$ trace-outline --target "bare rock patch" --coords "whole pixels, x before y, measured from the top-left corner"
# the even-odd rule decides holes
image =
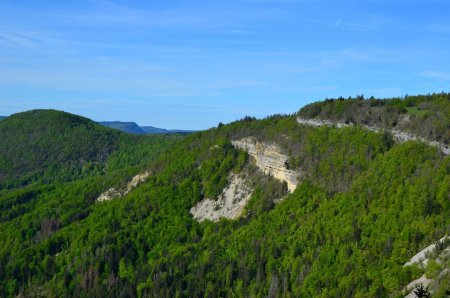
[[[246,151],[255,161],[257,167],[264,173],[272,176],[276,179],[282,182],[286,182],[289,191],[293,192],[299,183],[299,179],[303,175],[298,171],[288,169],[286,165],[288,160],[288,155],[287,157],[277,145],[259,142],[253,137],[249,137],[238,140],[232,141],[233,146]]]
[[[108,201],[114,199],[123,197],[135,188],[141,183],[144,182],[149,176],[151,174],[148,171],[144,172],[134,176],[126,185],[124,189],[118,189],[114,187],[111,188],[106,191],[99,196],[96,200],[97,202]]]
[[[239,217],[251,196],[252,189],[248,179],[232,172],[229,177],[229,184],[221,193],[216,201],[209,198],[205,198],[190,209],[190,212],[197,221],[201,222],[207,219],[216,222],[222,217],[230,219],[235,219]]]

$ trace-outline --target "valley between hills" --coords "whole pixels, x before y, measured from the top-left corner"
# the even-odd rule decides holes
[[[450,291],[450,94],[439,93],[388,99],[336,98],[310,104],[291,115],[272,115],[260,120],[249,116],[234,122],[199,132],[142,135],[128,134],[73,114],[51,110],[35,110],[11,115],[0,122],[0,297],[98,297],[113,296],[136,297],[415,297],[414,290],[422,284],[433,297],[449,297]]]

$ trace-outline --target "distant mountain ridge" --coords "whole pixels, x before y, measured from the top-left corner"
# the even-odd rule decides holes
[[[104,122],[99,122],[100,125],[111,128],[119,130],[125,132],[135,134],[145,134],[145,130],[144,132],[140,126],[139,126],[134,122],[130,122],[110,121],[102,121]]]
[[[192,130],[182,130],[174,129],[176,130],[171,130],[149,126],[140,126],[134,122],[111,121],[103,121],[99,123],[100,125],[133,134],[160,134],[183,133],[190,133],[195,132]]]
[[[2,120],[8,117],[6,116],[0,116],[0,120]]]

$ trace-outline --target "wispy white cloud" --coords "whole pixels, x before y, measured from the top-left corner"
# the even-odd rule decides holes
[[[393,49],[388,46],[380,46],[370,45],[368,46],[360,46],[346,47],[338,50],[326,52],[322,52],[322,55],[333,61],[341,61],[346,59],[352,61],[356,61],[370,63],[370,62],[395,63],[405,63],[405,61],[418,60],[422,60],[434,54],[438,55],[442,54],[441,52],[432,48],[425,49],[425,47],[419,48],[409,48],[408,45],[394,47]]]
[[[337,61],[333,61],[324,59],[320,60],[320,57],[316,57],[317,62],[315,61],[312,62],[310,61],[300,63],[290,62],[275,62],[269,63],[266,67],[267,71],[274,72],[292,74],[307,74],[316,73],[330,69],[334,68],[340,65]]]
[[[173,6],[169,8],[156,8],[134,7],[130,5],[119,4],[109,1],[92,1],[93,5],[87,9],[70,12],[65,11],[61,12],[43,14],[45,18],[56,20],[63,24],[78,26],[86,26],[105,27],[118,26],[121,28],[128,26],[151,29],[176,29],[185,30],[200,29],[209,31],[226,28],[230,28],[237,31],[246,31],[242,26],[250,22],[260,21],[269,18],[279,16],[281,10],[270,8],[258,8],[242,10],[240,7],[230,2],[207,2],[203,3],[187,2]]]
[[[425,30],[442,33],[450,33],[450,24],[446,24],[438,23],[440,24],[434,23],[436,24],[429,24],[423,27]]]
[[[339,18],[336,22],[333,28],[333,32],[334,32],[338,29],[342,22],[342,18]]]
[[[209,113],[194,105],[217,106],[210,114],[227,115],[257,111],[262,114],[277,109],[297,108],[301,103],[293,99],[322,99],[326,96],[354,95],[362,92],[382,96],[410,90],[419,84],[446,85],[450,81],[448,56],[447,24],[444,13],[436,18],[399,10],[406,1],[395,0],[393,7],[388,0],[357,2],[345,3],[311,0],[295,0],[169,1],[146,1],[81,0],[69,3],[62,1],[25,5],[20,1],[0,2],[0,102],[8,98],[12,100],[39,97],[42,104],[62,105],[50,99],[61,99],[76,102],[80,111],[84,104],[93,111],[93,105],[107,106],[114,111],[146,102],[149,110],[159,108],[150,104],[162,101],[180,103],[188,100],[195,106],[190,108],[198,115]],[[220,110],[230,104],[239,107],[238,111]],[[183,108],[190,109],[181,105],[175,108],[180,118]],[[417,73],[418,69],[443,70]],[[76,98],[90,98],[91,105]],[[392,86],[393,78],[400,78],[397,86]]]
[[[436,71],[424,71],[417,74],[420,76],[441,81],[450,81],[450,72]]]
[[[22,47],[35,47],[41,45],[41,41],[40,40],[26,35],[21,34],[17,34],[11,33],[13,34],[4,33],[0,32],[0,42],[15,45]]]
[[[337,85],[317,85],[313,86],[305,86],[300,89],[306,92],[316,92],[331,91],[336,90],[340,87]]]
[[[254,3],[258,4],[259,3],[288,3],[286,4],[293,3],[302,3],[314,1],[315,0],[240,0],[240,2],[245,3]]]

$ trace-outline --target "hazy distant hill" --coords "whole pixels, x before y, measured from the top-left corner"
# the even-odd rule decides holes
[[[6,116],[0,116],[0,120],[2,120],[6,118]]]
[[[153,127],[151,126],[142,126],[141,129],[147,134],[161,134],[180,133],[191,133],[195,131],[189,130],[181,130],[175,129],[171,130]]]
[[[159,128],[151,126],[140,126],[134,122],[109,121],[103,121],[98,123],[106,127],[107,127],[119,130],[129,133],[134,134],[160,134],[183,133],[191,133],[194,131],[188,130],[171,130]]]
[[[107,127],[134,134],[145,134],[146,132],[139,126],[134,122],[130,122],[110,121],[102,121],[104,122],[99,122],[100,125]]]
[[[151,126],[144,126],[140,128],[146,133],[149,134],[164,134],[169,132],[168,130]]]

